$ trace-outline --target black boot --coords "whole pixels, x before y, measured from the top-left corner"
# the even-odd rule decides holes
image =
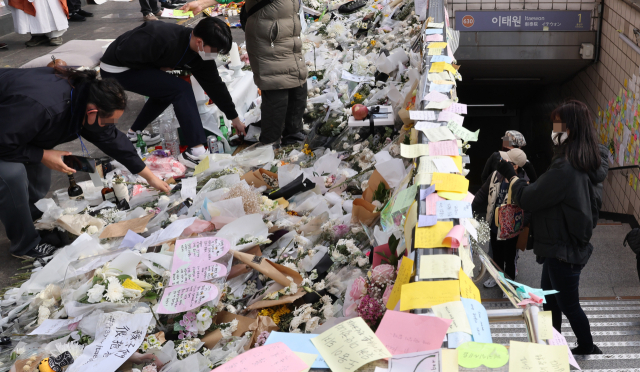
[[[580,345],[578,345],[578,347],[571,349],[572,354],[575,355],[588,355],[599,354],[603,354],[602,350],[596,345],[594,343],[590,349],[584,348]]]

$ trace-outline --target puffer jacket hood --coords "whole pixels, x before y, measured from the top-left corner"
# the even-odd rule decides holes
[[[601,157],[601,164],[597,171],[593,172],[588,172],[589,178],[593,184],[601,183],[606,179],[609,167],[609,163],[608,160],[609,152],[608,148],[604,144],[600,144],[598,149]]]

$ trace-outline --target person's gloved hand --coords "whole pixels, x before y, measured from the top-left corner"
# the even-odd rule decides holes
[[[506,161],[501,159],[497,166],[497,171],[506,179],[510,181],[512,177],[516,176],[516,173],[514,169],[512,164]]]
[[[530,182],[535,182],[537,179],[537,175],[534,168],[530,162],[528,160],[527,163],[522,167],[526,174],[529,178]]]

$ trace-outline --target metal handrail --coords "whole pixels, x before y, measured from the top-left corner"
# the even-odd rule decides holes
[[[626,166],[612,167],[607,170],[609,171],[618,170],[627,169],[631,169],[635,168],[640,169],[640,166],[638,165],[628,165]]]

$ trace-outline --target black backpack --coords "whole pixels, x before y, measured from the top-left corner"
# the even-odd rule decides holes
[[[626,246],[628,241],[630,247],[637,256],[640,252],[640,228],[634,228],[627,234],[623,242],[623,245]]]
[[[245,31],[246,24],[249,17],[250,17],[264,7],[272,3],[274,1],[272,0],[261,0],[249,10],[246,9],[246,2],[242,7],[240,13],[240,21],[242,30]]]

